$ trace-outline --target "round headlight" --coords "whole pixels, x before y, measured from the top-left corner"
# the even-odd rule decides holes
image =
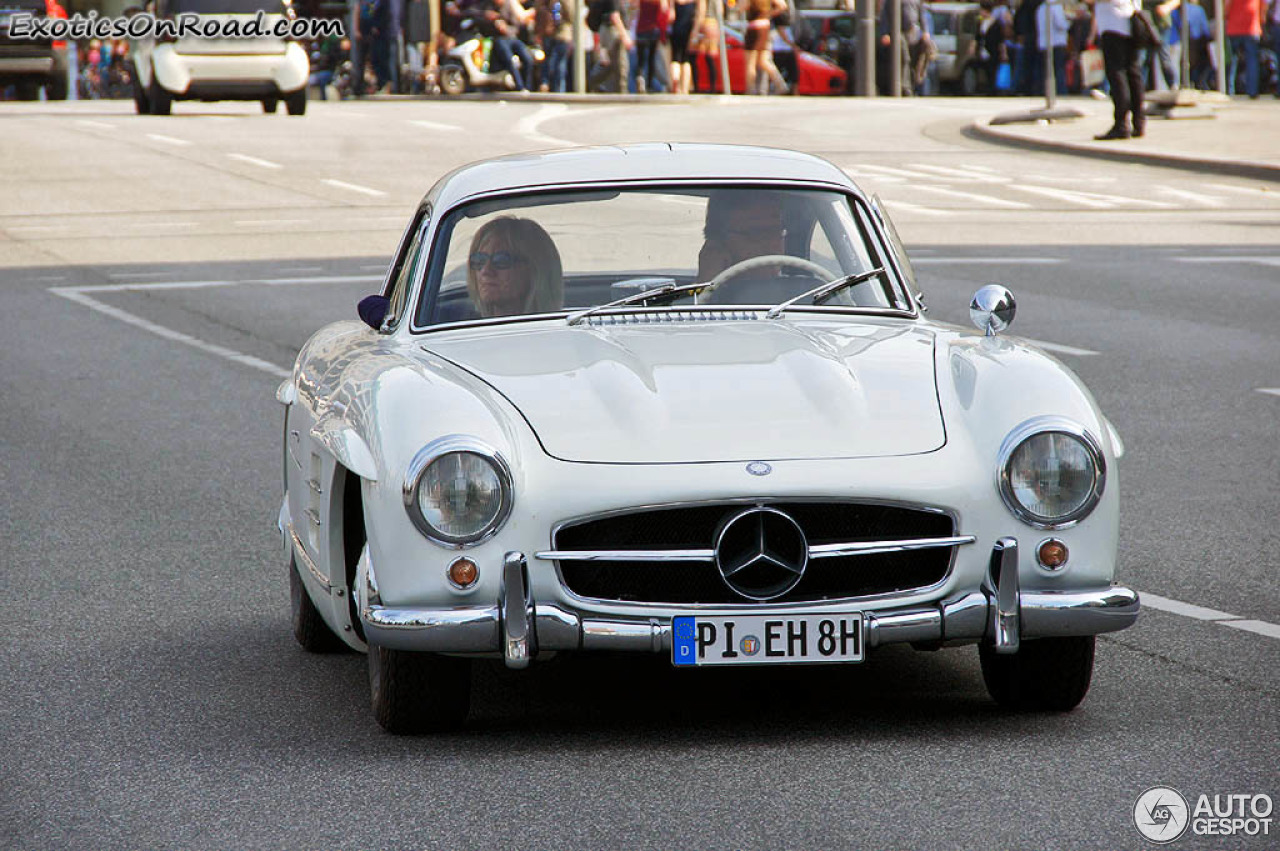
[[[429,539],[448,546],[460,547],[480,543],[496,533],[510,512],[512,498],[511,477],[506,463],[496,451],[469,438],[448,437],[434,442],[420,451],[411,464],[405,483],[405,501],[407,512],[417,528]]]
[[[1105,481],[1105,464],[1099,445],[1087,432],[1074,426],[1051,426],[1043,423],[1029,428],[1019,428],[1007,441],[1000,468],[1000,492],[1008,508],[1023,521],[1038,528],[1062,528],[1078,522],[1091,512],[1101,497]]]

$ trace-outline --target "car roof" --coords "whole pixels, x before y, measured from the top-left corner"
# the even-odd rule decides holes
[[[422,201],[437,207],[449,208],[470,198],[506,190],[582,184],[626,182],[693,181],[759,183],[787,182],[829,185],[862,194],[845,173],[823,158],[788,150],[750,146],[672,143],[646,143],[616,146],[586,147],[511,155],[466,165],[441,178]]]

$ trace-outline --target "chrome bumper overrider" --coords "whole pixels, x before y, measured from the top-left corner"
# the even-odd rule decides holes
[[[535,602],[530,591],[525,555],[515,552],[506,554],[501,597],[494,605],[430,609],[400,609],[381,606],[372,567],[365,567],[367,579],[360,591],[360,613],[365,634],[371,644],[397,649],[453,653],[501,653],[509,667],[524,668],[540,651],[593,650],[671,652],[671,619],[654,617],[608,618],[583,615],[556,604]],[[927,605],[866,611],[866,644],[871,648],[896,643],[989,642],[1000,652],[1016,652],[1021,638],[1089,635],[1121,630],[1135,623],[1139,610],[1138,592],[1121,585],[1086,590],[1026,592],[1019,589],[1017,579],[1017,541],[1006,537],[995,546],[990,579],[983,588]],[[810,604],[768,607],[769,614],[785,615],[847,610],[847,604]]]

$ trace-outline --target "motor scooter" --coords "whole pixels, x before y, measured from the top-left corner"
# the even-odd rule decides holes
[[[514,79],[509,70],[494,68],[492,62],[492,39],[475,33],[474,23],[468,20],[463,22],[456,45],[445,53],[441,60],[436,83],[444,94],[455,96],[470,90],[512,90],[516,88]],[[531,48],[535,62],[541,62],[544,53],[539,48]],[[513,56],[512,61],[518,64],[520,60],[518,56]],[[527,74],[533,70],[521,68]]]

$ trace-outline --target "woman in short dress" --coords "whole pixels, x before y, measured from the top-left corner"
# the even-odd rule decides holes
[[[671,63],[670,68],[671,92],[678,94],[689,94],[692,86],[692,68],[690,63],[695,24],[702,18],[701,12],[705,4],[705,0],[676,0],[673,4],[674,16],[670,30]]]
[[[746,52],[746,94],[756,94],[757,77],[759,71],[766,75],[765,88],[766,94],[770,81],[785,91],[786,85],[772,60],[771,40],[772,18],[788,9],[785,0],[750,0],[746,13],[747,27],[744,48]]]

